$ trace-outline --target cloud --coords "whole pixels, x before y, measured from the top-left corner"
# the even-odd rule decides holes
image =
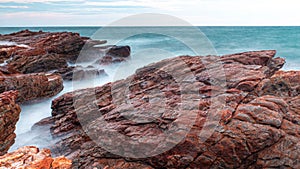
[[[154,9],[161,10],[171,11],[180,9],[187,5],[195,5],[200,4],[198,3],[202,1],[190,1],[174,0],[170,1],[166,0],[151,0],[153,1],[145,0],[133,0],[121,1],[118,0],[114,1],[87,1],[84,3],[85,5],[100,6],[121,6],[119,7],[126,6],[135,6],[139,7],[150,8]]]
[[[0,5],[0,8],[6,8],[19,9],[26,9],[30,7],[26,6],[8,6]]]
[[[86,0],[1,0],[1,3],[30,3],[39,2],[43,3],[52,2],[83,2]]]
[[[270,25],[299,25],[300,15],[298,8],[300,5],[300,1],[294,0],[221,0],[150,0],[128,0],[124,1],[118,0],[104,0],[100,1],[96,0],[0,0],[0,22],[2,26],[8,24],[8,25],[23,23],[22,21],[25,17],[32,25],[39,23],[46,24],[46,20],[50,23],[45,13],[53,14],[51,25],[57,23],[56,25],[67,23],[70,24],[80,25],[84,23],[88,25],[96,25],[93,19],[111,21],[130,15],[142,13],[159,13],[172,15],[186,20],[195,25]],[[8,14],[20,14],[18,16],[7,18]],[[39,17],[28,15],[33,13],[41,15]],[[55,19],[55,17],[68,16]],[[103,24],[108,22],[100,22]]]
[[[1,26],[17,26],[15,27],[22,26],[84,26],[88,25],[93,26],[106,25],[113,21],[111,20],[116,20],[122,17],[129,15],[130,14],[124,15],[124,13],[119,13],[109,14],[100,12],[97,14],[88,14],[84,15],[64,13],[60,13],[54,12],[50,13],[44,12],[17,12],[15,13],[9,13],[1,15],[0,20]]]
[[[132,13],[136,13],[151,12],[143,6],[137,6],[132,3],[127,3],[129,2],[118,4],[120,3],[115,3],[116,1],[106,1],[101,3],[97,2],[90,2],[79,0],[64,1],[62,0],[28,0],[25,2],[32,2],[30,3],[26,3],[26,8],[17,8],[20,10],[16,10],[16,6],[25,6],[24,3],[10,2],[0,2],[0,6],[3,6],[4,9],[0,11],[0,14],[22,12],[38,12],[61,13],[66,13],[86,15],[89,14],[98,14],[99,12],[106,13],[128,13],[126,12]],[[5,8],[5,6],[15,7],[15,9],[11,8]],[[17,1],[19,0],[14,0]]]

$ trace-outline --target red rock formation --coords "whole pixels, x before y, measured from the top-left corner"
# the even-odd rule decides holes
[[[16,127],[15,126],[16,124],[19,119],[19,115],[21,110],[18,104],[15,103],[18,93],[19,92],[13,91],[8,91],[10,92],[1,93],[0,96],[0,146],[0,155],[2,155],[6,153],[10,147],[15,141],[14,140],[16,136],[14,132]]]
[[[300,72],[298,71],[290,71],[286,72],[282,71],[278,71],[270,78],[262,81],[254,92],[259,96],[264,95],[273,95],[284,98],[295,97],[300,93],[300,84],[298,83],[300,80]]]
[[[1,169],[17,169],[21,168],[32,169],[70,169],[72,164],[71,160],[69,160],[64,157],[53,158],[51,157],[51,153],[49,149],[44,149],[40,150],[37,148],[33,146],[27,146],[25,147],[19,148],[19,149],[13,152],[5,154],[4,156],[0,156],[0,165]]]
[[[299,72],[275,72],[283,66],[284,60],[280,58],[274,58],[276,51],[258,51],[228,55],[221,57],[212,56],[204,57],[193,57],[185,56],[164,60],[147,66],[137,70],[135,74],[125,79],[99,87],[80,90],[66,94],[54,100],[52,106],[52,117],[45,120],[38,125],[52,124],[51,130],[53,137],[62,139],[51,147],[53,153],[70,157],[73,161],[73,168],[89,168],[96,167],[117,168],[116,166],[136,168],[300,168],[299,126],[300,104],[299,90],[300,78]]]
[[[21,102],[26,101],[42,98],[46,97],[50,97],[55,95],[59,93],[63,88],[63,82],[61,76],[57,74],[46,74],[42,73],[36,74],[4,74],[3,71],[0,71],[0,93],[5,92],[3,91],[15,90],[19,91],[18,97],[17,100]]]
[[[15,51],[27,49],[25,47],[15,46],[17,45],[7,46],[9,45],[3,46],[5,45],[0,45],[0,63],[4,63],[5,61],[10,59],[11,57],[12,56],[13,56]]]
[[[89,61],[98,59],[105,55],[106,50],[110,57],[128,57],[130,54],[130,46],[109,46],[95,47],[93,46],[105,43],[107,41],[92,40],[86,37],[81,37],[78,33],[64,32],[57,33],[43,32],[32,32],[28,30],[18,32],[6,35],[0,35],[0,41],[8,41],[17,43],[9,46],[0,46],[0,63],[6,62],[12,68],[22,73],[35,73],[52,71],[53,70],[66,69],[68,66],[67,62],[73,63],[89,60]],[[78,59],[80,52],[84,55]],[[124,58],[119,60],[123,62]]]
[[[47,72],[52,70],[56,70],[60,68],[63,68],[68,66],[66,60],[62,58],[61,57],[60,55],[56,54],[33,54],[31,53],[27,56],[23,54],[17,55],[12,59],[14,60],[9,61],[9,66],[14,68],[14,69],[26,74],[31,73]]]
[[[31,73],[46,72],[52,70],[58,69],[63,67],[67,67],[67,61],[75,62],[85,42],[85,40],[76,33],[63,32],[61,33],[37,32],[33,32],[26,30],[19,32],[0,36],[0,40],[7,41],[11,41],[20,44],[27,45],[27,47],[18,47],[14,46],[2,47],[1,51],[6,51],[6,57],[12,57],[8,64],[15,69],[23,73]]]
[[[18,54],[28,56],[41,55],[49,53],[50,54],[54,53],[57,54],[63,54],[61,56],[70,61],[74,61],[77,57],[86,40],[89,38],[82,37],[77,33],[65,32],[55,33],[45,32],[39,31],[41,32],[32,32],[28,30],[22,31],[6,35],[1,35],[0,40],[5,41],[10,41],[19,44],[27,45],[28,46],[27,50],[19,50],[15,51],[16,56]]]

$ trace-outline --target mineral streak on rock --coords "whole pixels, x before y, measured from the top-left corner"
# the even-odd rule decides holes
[[[19,119],[19,115],[21,110],[18,104],[15,103],[18,93],[17,91],[8,91],[10,92],[5,92],[0,94],[0,145],[0,155],[4,155],[15,141],[16,136],[14,132],[16,127],[15,127],[17,122]]]
[[[0,168],[3,169],[34,169],[70,169],[72,164],[71,160],[66,159],[65,157],[61,157],[53,158],[51,157],[51,153],[49,149],[44,149],[40,150],[36,147],[32,146],[28,146],[20,148],[19,149],[13,152],[5,154],[4,156],[0,156]]]

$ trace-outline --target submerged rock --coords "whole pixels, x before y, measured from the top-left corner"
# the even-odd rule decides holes
[[[16,136],[14,132],[16,128],[16,124],[19,119],[19,115],[21,110],[18,104],[15,103],[18,93],[17,91],[8,91],[10,92],[5,92],[0,94],[0,145],[0,156],[5,154],[8,150],[10,146],[14,144]]]
[[[36,169],[70,169],[72,164],[71,160],[66,159],[65,157],[61,157],[53,158],[51,157],[51,153],[49,149],[44,149],[40,150],[36,147],[32,146],[28,146],[20,148],[19,149],[13,152],[5,154],[4,156],[0,156],[0,168],[3,169],[17,169],[21,168]]]
[[[50,125],[52,136],[61,140],[51,146],[52,152],[57,155],[64,155],[72,159],[74,168],[117,168],[117,166],[128,168],[278,168],[282,167],[293,168],[300,168],[300,128],[299,114],[300,92],[299,88],[300,76],[299,72],[285,72],[277,71],[284,65],[284,60],[280,58],[274,58],[276,51],[257,51],[228,55],[220,57],[215,56],[197,57],[184,56],[168,59],[138,69],[135,74],[125,79],[94,88],[84,89],[65,94],[54,100],[52,104],[52,117],[46,119],[35,127]]]
[[[76,81],[84,79],[93,78],[96,76],[105,75],[107,75],[104,70],[105,69],[100,69],[100,70],[92,66],[87,67],[77,66],[68,66],[70,67],[59,69],[58,71],[54,71],[56,72],[54,73],[61,74],[62,78],[65,80],[71,81],[72,80]]]

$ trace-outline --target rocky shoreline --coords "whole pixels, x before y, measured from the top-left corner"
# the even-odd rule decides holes
[[[47,168],[53,168],[58,163],[63,168],[182,168],[300,168],[300,71],[280,71],[285,62],[283,58],[275,57],[277,51],[270,50],[266,51],[247,52],[222,56],[180,56],[150,64],[137,70],[134,74],[125,79],[103,85],[98,87],[78,90],[62,95],[52,101],[52,116],[42,120],[33,126],[31,132],[37,131],[41,128],[48,128],[55,141],[48,147],[54,157],[61,157],[61,162],[55,163],[48,150],[42,150],[43,157],[35,163],[42,165],[47,162]],[[79,80],[84,78],[84,71],[91,71],[99,75],[105,72],[91,66],[87,68],[69,65],[69,63],[84,62],[84,57],[77,59],[81,51],[83,56],[93,53],[95,64],[105,65],[125,61],[130,55],[130,46],[110,46],[94,47],[105,42],[82,37],[78,34],[65,32],[59,33],[33,32],[26,31],[0,36],[0,41],[11,41],[17,44],[10,46],[0,46],[0,52],[2,65],[0,69],[1,108],[0,117],[0,131],[7,134],[0,138],[1,148],[0,166],[13,166],[27,156],[35,156],[28,152],[40,153],[36,147],[26,147],[15,152],[23,154],[21,158],[9,161],[15,154],[5,154],[14,141],[15,124],[18,120],[20,111],[17,103],[53,96],[59,93],[63,87],[63,80]],[[33,161],[20,166],[31,166]],[[74,79],[74,72],[78,77]]]
[[[95,63],[105,65],[125,61],[130,55],[130,46],[118,46],[104,45],[107,41],[97,40],[92,40],[86,37],[81,37],[78,33],[64,32],[51,33],[49,32],[32,32],[28,30],[22,31],[6,35],[0,35],[0,41],[10,43],[0,46],[0,86],[1,108],[0,129],[1,133],[0,146],[0,155],[4,155],[13,143],[16,136],[14,132],[17,121],[19,120],[20,108],[18,104],[25,102],[38,100],[55,96],[63,90],[63,80],[80,80],[85,77],[85,74],[94,73],[98,76],[107,74],[103,69],[98,69],[92,66],[85,67],[79,66],[69,66],[77,62],[87,61],[77,59],[80,53],[88,55],[84,51],[95,53],[97,57]],[[0,166],[10,166],[11,167],[5,159],[11,159],[5,156],[0,158]],[[31,164],[24,163],[24,167],[29,167]],[[10,162],[18,163],[18,160]],[[94,47],[97,45],[103,45],[99,47]],[[9,157],[14,155],[5,155]]]

